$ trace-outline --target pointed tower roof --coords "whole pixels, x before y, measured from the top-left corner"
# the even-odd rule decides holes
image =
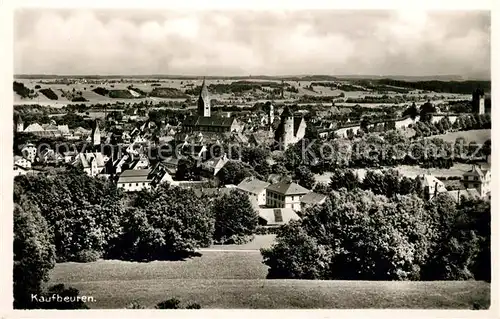
[[[286,105],[282,113],[281,112],[281,117],[289,117],[293,116],[293,114],[290,109],[288,105]]]
[[[95,123],[93,130],[93,133],[100,133],[99,124],[98,120],[96,118]]]
[[[207,99],[209,94],[208,89],[205,82],[205,78],[204,77],[202,84],[200,92],[200,98],[204,99],[203,100]]]
[[[24,123],[22,119],[20,114],[19,113],[16,119],[16,123],[18,124],[20,124]]]

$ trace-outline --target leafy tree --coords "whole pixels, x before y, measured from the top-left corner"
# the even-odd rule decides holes
[[[396,280],[419,279],[420,268],[427,260],[431,242],[433,225],[425,209],[423,201],[415,196],[403,196],[391,200],[383,196],[378,196],[368,191],[354,190],[350,191],[344,190],[332,192],[324,205],[307,209],[303,214],[302,220],[286,226],[278,233],[276,245],[269,249],[261,249],[264,259],[264,263],[270,267],[268,276],[274,278],[338,279],[356,280]]]
[[[353,170],[349,169],[335,169],[332,173],[332,175],[330,179],[329,188],[334,191],[339,190],[342,188],[346,188],[349,191],[359,187],[360,183],[359,179],[357,175]]]
[[[430,103],[430,100],[429,100],[421,106],[420,111],[420,121],[423,122],[427,123],[431,122],[432,118],[432,114],[436,112],[436,110],[434,106]]]
[[[270,155],[270,151],[267,149],[255,147],[246,147],[242,149],[241,156],[242,161],[249,164],[257,172],[261,175],[265,176],[269,175],[271,169],[269,163],[268,165],[267,159]]]
[[[212,207],[213,215],[215,220],[214,237],[215,242],[232,244],[235,243],[242,243],[248,240],[250,236],[254,233],[258,223],[258,216],[251,203],[247,194],[237,190],[233,190],[229,194],[225,194],[215,200]]]
[[[212,242],[214,227],[214,221],[203,200],[197,197],[192,190],[187,190],[176,187],[171,187],[167,184],[163,184],[151,192],[152,201],[137,201],[129,210],[121,222],[122,232],[115,242],[108,257],[129,260],[152,260],[177,259],[193,253],[196,248],[209,246]]]
[[[42,294],[42,283],[48,280],[49,271],[55,266],[55,249],[52,243],[52,237],[49,231],[47,223],[35,206],[31,205],[27,199],[22,198],[19,204],[14,204],[14,245],[13,249],[14,259],[14,308],[19,309],[35,308],[38,305],[32,303],[31,294]]]
[[[329,189],[327,184],[321,182],[317,182],[313,190],[317,193],[327,195],[329,193]]]
[[[314,186],[316,182],[314,176],[314,175],[311,171],[307,166],[299,166],[295,171],[295,175],[294,180],[300,185],[308,189],[313,189]]]
[[[445,193],[437,195],[432,201],[428,203],[428,209],[432,216],[435,225],[436,233],[431,255],[432,257],[422,270],[422,279],[427,280],[461,280],[473,278],[473,273],[474,261],[479,256],[481,239],[474,221],[473,205],[478,203],[469,203],[462,205],[461,209],[457,209],[456,205],[452,198]],[[487,205],[483,205],[482,213],[488,214],[489,208]]]
[[[33,206],[38,208],[48,224],[56,249],[57,261],[90,261],[100,257],[108,247],[109,242],[119,235],[119,225],[123,211],[121,203],[121,194],[117,189],[115,184],[108,180],[90,177],[74,168],[65,171],[48,174],[28,175],[20,176],[15,179],[15,202],[25,195]]]
[[[264,259],[264,263],[269,267],[268,278],[272,279],[277,278],[304,279],[321,279],[325,278],[330,260],[329,252],[326,248],[318,243],[317,239],[308,234],[306,230],[301,226],[299,222],[293,221],[281,227],[277,235],[277,242],[269,249],[262,248],[261,253]]]
[[[197,164],[197,161],[191,157],[187,157],[185,158],[181,158],[179,161],[177,169],[175,176],[176,180],[178,180],[185,181],[183,180],[192,181],[201,180],[201,175],[200,169]]]
[[[288,174],[288,171],[285,166],[279,163],[278,163],[271,165],[271,173],[276,174]]]
[[[241,162],[237,161],[230,161],[218,172],[217,176],[222,184],[225,185],[232,184],[237,185],[246,178],[252,176],[252,170]]]

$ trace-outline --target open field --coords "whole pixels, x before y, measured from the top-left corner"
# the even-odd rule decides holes
[[[491,139],[491,129],[480,129],[478,130],[461,131],[455,132],[450,132],[445,134],[433,136],[429,138],[440,138],[448,142],[454,142],[457,138],[462,137],[465,139],[466,143],[469,143],[473,141],[479,144],[483,144],[486,140]]]
[[[155,83],[142,83],[143,79],[139,79],[127,78],[127,82],[110,83],[109,81],[120,79],[105,79],[97,80],[96,83],[73,83],[69,84],[59,83],[42,83],[54,81],[49,79],[16,79],[16,81],[24,83],[29,89],[34,89],[35,85],[40,85],[42,89],[49,88],[53,90],[58,96],[58,100],[50,100],[39,92],[39,97],[31,99],[23,99],[18,95],[14,93],[14,104],[38,104],[55,107],[60,107],[70,104],[89,104],[122,102],[123,103],[132,103],[144,101],[151,102],[154,104],[176,100],[180,100],[184,101],[185,99],[174,99],[153,97],[143,98],[115,98],[99,95],[91,90],[100,87],[110,90],[126,90],[128,86],[132,86],[148,93],[158,86],[173,88],[183,91],[189,88],[194,88],[202,84],[202,79],[193,80],[187,79],[163,79]],[[304,95],[319,96],[336,96],[343,92],[346,98],[362,98],[363,96],[384,95],[393,96],[402,94],[393,92],[360,91],[346,91],[328,87],[320,86],[314,86],[314,92],[305,88],[313,82],[323,82],[321,81],[285,81],[286,84],[298,89],[298,94],[289,92],[285,92],[286,99],[293,99]],[[268,94],[259,89],[254,92],[249,91],[242,96],[237,96],[230,94],[219,94],[211,91],[211,97],[218,100],[233,103],[236,105],[252,105],[258,100],[264,99]],[[436,95],[454,99],[469,99],[471,96],[458,94],[442,93],[424,93],[414,90],[409,93],[413,96],[419,96],[422,100],[425,100],[424,96],[432,97]],[[242,79],[238,80],[222,79],[206,79],[207,85],[216,84],[229,84],[236,81],[249,81],[258,83],[263,81],[270,82],[281,83],[281,80],[274,80]],[[62,95],[61,90],[71,92],[74,90],[81,93],[88,102],[72,102]],[[363,107],[372,107],[375,105],[385,105],[377,103],[370,104],[364,103]],[[353,103],[344,105],[349,106],[357,105],[356,103]],[[275,97],[279,100],[279,95]]]
[[[134,300],[147,307],[152,307],[159,302],[174,297],[185,303],[197,302],[204,308],[376,308],[471,308],[473,303],[489,305],[489,284],[475,281],[451,282],[388,282],[342,281],[280,280],[265,280],[266,266],[261,263],[261,253],[235,252],[204,252],[202,256],[179,262],[160,261],[147,263],[140,263],[116,261],[101,261],[83,264],[73,263],[57,264],[51,273],[50,284],[62,283],[80,290],[80,295],[92,296],[96,302],[87,304],[92,308],[124,308]]]
[[[434,168],[422,168],[418,166],[401,165],[393,168],[398,171],[402,175],[411,178],[415,177],[422,174],[431,174],[437,177],[461,176],[467,171],[471,170],[471,165],[467,164],[459,163],[455,163],[452,167],[448,169]],[[317,182],[329,183],[332,173],[327,172],[323,174],[315,174],[315,178]],[[367,169],[363,168],[358,169],[354,169],[360,179],[363,179],[366,173]],[[382,171],[379,169],[372,169],[375,171]]]

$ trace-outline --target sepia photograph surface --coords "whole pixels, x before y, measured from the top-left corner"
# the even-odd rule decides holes
[[[491,303],[492,100],[491,67],[491,12],[482,10],[348,10],[344,9],[200,10],[157,8],[29,8],[16,8],[13,15],[13,282],[13,309],[438,309],[487,310]]]

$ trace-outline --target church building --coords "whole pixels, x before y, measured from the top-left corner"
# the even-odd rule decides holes
[[[228,132],[240,132],[243,130],[243,126],[235,117],[223,117],[215,114],[211,115],[211,104],[208,89],[204,79],[203,81],[198,101],[197,115],[187,117],[182,124],[182,133],[217,132],[221,133]]]

